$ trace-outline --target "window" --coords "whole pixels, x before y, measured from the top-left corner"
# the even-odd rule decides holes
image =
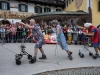
[[[72,2],[72,0],[69,0],[69,4],[73,3]]]
[[[24,4],[19,4],[19,11],[24,12],[28,12],[28,6]]]
[[[36,6],[35,9],[35,13],[42,13],[42,7],[38,6]]]
[[[68,2],[67,0],[66,6],[68,7]]]
[[[56,11],[62,11],[62,9],[56,9]]]
[[[7,2],[1,1],[0,4],[0,9],[3,10],[10,10],[10,4]]]
[[[51,9],[46,7],[44,8],[44,12],[51,12]]]
[[[65,0],[58,0],[63,2]]]
[[[100,11],[100,0],[98,3],[98,11]]]

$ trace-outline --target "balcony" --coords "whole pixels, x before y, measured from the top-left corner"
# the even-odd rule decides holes
[[[33,13],[23,12],[18,12],[6,10],[0,10],[0,18],[9,19],[24,19],[32,15],[35,15]]]
[[[18,0],[16,1],[21,1],[31,3],[37,4],[46,5],[58,7],[60,7],[64,8],[65,6],[65,0],[26,0],[28,1],[24,0]]]

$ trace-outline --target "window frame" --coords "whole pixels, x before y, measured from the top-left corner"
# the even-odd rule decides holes
[[[0,1],[0,9],[3,10],[10,10],[10,3],[5,1]],[[5,3],[6,5],[6,9],[3,9],[2,3]]]
[[[51,9],[48,7],[44,7],[44,12],[51,12]]]
[[[35,13],[42,13],[42,7],[40,6],[35,6]],[[40,10],[40,12],[37,11]],[[39,8],[41,9],[36,9]]]
[[[62,9],[58,8],[57,7],[56,11],[62,11]]]
[[[18,9],[20,12],[28,12],[28,5],[24,4],[18,4]],[[20,6],[24,5],[25,7],[25,11],[24,11],[20,8],[23,8]]]

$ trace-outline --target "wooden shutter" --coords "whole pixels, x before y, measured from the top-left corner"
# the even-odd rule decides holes
[[[42,7],[40,7],[40,13],[42,13]]]
[[[1,6],[1,0],[0,3],[0,10],[2,7],[1,8],[2,4]]]
[[[18,4],[18,10],[21,11],[21,4]]]
[[[25,5],[25,11],[28,12],[28,5]]]
[[[10,3],[7,3],[7,10],[10,10]]]
[[[49,7],[49,12],[51,12],[51,9]]]
[[[46,12],[46,8],[44,8],[44,12]]]
[[[100,0],[98,3],[98,11],[100,11]]]
[[[35,13],[37,13],[37,5],[35,8]]]

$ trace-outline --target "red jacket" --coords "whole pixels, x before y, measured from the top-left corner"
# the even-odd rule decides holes
[[[91,39],[91,40],[93,44],[98,44],[96,43],[100,42],[100,34],[99,30],[95,27],[94,26],[90,26],[88,30],[89,33],[93,32],[91,30],[95,29],[93,30],[95,30],[94,35]]]

